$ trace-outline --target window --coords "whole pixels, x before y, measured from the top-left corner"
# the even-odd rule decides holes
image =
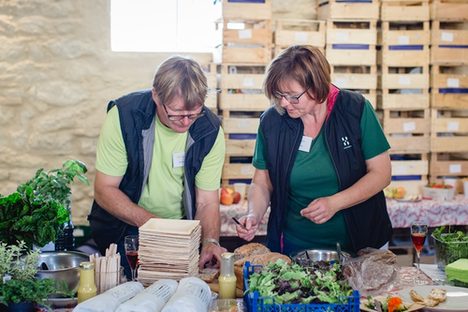
[[[212,52],[215,45],[216,34],[214,21],[218,7],[213,4],[213,0],[111,0],[111,47],[113,51],[125,52]]]

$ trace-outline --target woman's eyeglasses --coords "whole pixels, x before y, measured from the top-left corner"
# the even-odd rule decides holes
[[[166,105],[162,104],[163,107],[166,113],[167,117],[170,121],[180,121],[184,119],[184,118],[188,118],[190,120],[194,120],[204,115],[204,111],[203,110],[199,113],[189,114],[185,114],[179,115],[169,114],[168,109],[167,111]]]
[[[308,90],[309,89],[306,89],[300,94],[296,96],[284,94],[277,92],[274,95],[274,96],[277,100],[281,100],[281,98],[285,98],[290,104],[298,104],[300,99]]]

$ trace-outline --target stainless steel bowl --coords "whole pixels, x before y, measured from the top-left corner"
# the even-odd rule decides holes
[[[340,261],[339,256],[337,251],[331,250],[322,250],[314,249],[312,250],[307,250],[301,251],[292,257],[296,262],[301,263],[308,263],[322,261]],[[351,258],[349,254],[345,252],[342,252],[342,257],[346,259],[347,258]]]
[[[43,252],[39,255],[38,266],[39,269],[36,276],[41,279],[50,278],[59,281],[64,281],[67,285],[69,290],[76,291],[79,281],[79,266],[81,262],[89,261],[89,256],[81,252],[67,251],[61,251],[57,252],[54,251],[50,252]]]

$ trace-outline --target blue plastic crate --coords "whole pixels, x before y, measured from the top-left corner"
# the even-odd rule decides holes
[[[261,297],[257,291],[250,293],[250,292],[244,295],[244,302],[249,312],[333,312],[359,312],[360,298],[359,292],[354,289],[352,296],[348,297],[348,303],[346,304],[303,304],[276,304],[272,298],[267,298]],[[251,274],[263,266],[259,265],[251,265],[250,262],[246,262],[244,266],[243,277],[244,289],[248,289],[248,280]],[[272,303],[265,303],[265,299],[268,299],[268,302],[274,302]]]

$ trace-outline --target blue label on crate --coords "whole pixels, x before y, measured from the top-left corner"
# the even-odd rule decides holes
[[[228,0],[228,2],[233,3],[265,3],[265,0]]]
[[[420,175],[408,175],[402,176],[396,175],[398,176],[392,176],[391,179],[393,181],[410,181],[421,180],[422,176]]]
[[[424,46],[422,45],[390,45],[389,48],[389,50],[423,50]]]
[[[369,45],[365,44],[332,44],[332,48],[335,49],[343,49],[360,50],[367,50],[369,49]]]
[[[242,140],[255,140],[256,138],[256,134],[230,134],[228,135],[229,139]]]
[[[442,48],[460,49],[464,49],[468,48],[468,45],[440,45],[437,47]]]
[[[336,0],[337,3],[372,3],[372,0]]]
[[[467,94],[468,92],[468,88],[439,88],[439,93],[444,94]]]

